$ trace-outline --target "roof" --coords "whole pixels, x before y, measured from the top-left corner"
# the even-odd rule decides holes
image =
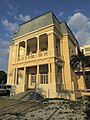
[[[79,44],[77,40],[72,32],[66,23],[67,22],[61,22],[60,24],[60,28],[63,35],[67,34],[68,32],[68,34],[72,39],[75,44],[79,46]]]
[[[52,11],[45,13],[28,21],[20,25],[19,24],[19,28],[14,37],[15,38],[23,35],[28,33],[39,29],[47,26],[50,25],[55,24],[60,30],[60,24],[59,26],[60,23],[56,17],[53,13]]]
[[[21,36],[29,33],[44,27],[47,27],[48,25],[52,25],[52,24],[56,26],[61,32],[63,35],[68,33],[68,34],[72,39],[75,44],[79,46],[77,39],[75,37],[70,29],[66,23],[67,22],[62,22],[60,23],[52,11],[45,13],[34,18],[26,22],[21,24],[20,26],[19,24],[19,29],[18,30],[15,34],[14,38],[21,37]]]

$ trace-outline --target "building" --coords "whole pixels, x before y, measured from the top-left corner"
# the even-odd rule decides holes
[[[89,95],[90,96],[90,67],[85,68],[86,80],[84,81],[83,76],[82,76],[82,70],[79,72],[80,77],[79,77],[78,81],[79,81],[78,84],[80,90],[83,91],[81,92],[82,95]],[[85,45],[80,47],[80,50],[85,54],[85,56],[90,56],[90,45]],[[85,89],[84,89],[85,88]],[[84,91],[85,90],[85,91]]]
[[[78,42],[73,34],[65,22],[60,23],[56,17],[52,12],[48,12],[31,20],[20,25],[18,30],[15,34],[15,35],[10,46],[9,60],[8,69],[8,79],[7,84],[9,84],[13,86],[15,86],[15,92],[18,93],[33,89],[34,89],[39,93],[45,96],[45,97],[52,98],[61,97],[74,100],[82,94],[78,91],[78,84],[77,77],[73,70],[71,69],[70,64],[70,59],[71,55],[76,54],[77,54],[77,49],[79,49],[79,45]]]
[[[81,51],[83,51],[83,52],[86,56],[90,56],[90,45],[85,45],[80,47]]]

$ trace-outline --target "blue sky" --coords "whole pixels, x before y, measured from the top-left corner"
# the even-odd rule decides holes
[[[81,46],[85,44],[90,44],[90,0],[0,0],[0,70],[4,70],[7,71],[8,63],[9,46],[12,40],[13,35],[14,33],[17,29],[19,24],[20,24],[37,16],[45,12],[49,11],[53,11],[56,16],[60,22],[65,21],[68,25],[78,40],[80,45]]]

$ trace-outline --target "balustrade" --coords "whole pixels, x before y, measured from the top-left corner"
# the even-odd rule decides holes
[[[42,58],[52,56],[58,57],[59,59],[63,60],[63,57],[59,54],[60,53],[55,50],[50,50],[52,51],[40,51],[38,54],[36,53],[31,54],[25,57],[26,56],[22,56],[18,57],[17,61],[19,62],[20,61],[28,60],[33,59],[37,58],[35,59],[42,57]]]

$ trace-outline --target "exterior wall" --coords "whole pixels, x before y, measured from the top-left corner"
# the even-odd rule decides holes
[[[78,82],[79,90],[85,90],[85,86],[84,79],[82,75],[80,75],[78,79]]]
[[[64,68],[65,80],[66,86],[66,90],[71,90],[71,80],[70,67],[69,53],[69,49],[68,45],[69,47],[68,40],[68,35],[65,35],[63,38],[63,52],[65,64],[64,63]]]
[[[86,56],[90,56],[90,45],[85,45],[80,47],[81,51],[83,50],[83,52]]]
[[[15,84],[16,88],[16,93],[19,93],[25,91],[26,87],[27,89],[27,75],[25,71],[26,68],[27,70],[27,67],[34,66],[38,66],[42,65],[47,64],[49,65],[48,80],[49,84],[40,84],[40,75],[38,67],[37,68],[37,77],[36,75],[37,79],[36,81],[37,89],[39,85],[39,89],[43,89],[45,91],[45,95],[48,97],[56,97],[56,72],[55,55],[56,40],[54,32],[54,27],[48,27],[50,28],[43,29],[43,30],[39,32],[39,30],[37,33],[31,34],[21,38],[19,38],[15,40],[13,41],[15,41],[15,45],[12,45],[10,49],[10,54],[8,75],[8,83],[6,84],[10,84],[14,86]],[[27,40],[31,38],[36,37],[37,39],[37,57],[30,59],[25,59],[28,58],[25,54],[24,57],[23,59],[19,59],[18,54],[19,54],[18,50],[19,52],[19,41],[22,42],[20,41],[25,41],[25,53],[26,53]],[[43,34],[45,34],[45,32],[48,36],[48,49],[47,54],[45,57],[44,54],[40,57],[38,55],[40,51],[39,50],[40,46],[39,45],[39,36]],[[22,75],[23,73],[23,78],[18,78],[18,69],[20,68],[24,68]],[[10,83],[10,77],[9,75],[11,71],[12,69],[12,79]],[[18,80],[19,81],[23,81],[18,84],[17,83],[17,78]],[[32,88],[36,88],[35,87],[34,85],[33,87],[29,85],[28,87]],[[15,58],[17,59],[11,59],[11,57]],[[61,59],[61,58],[62,57],[58,58]],[[50,67],[51,64],[51,69]],[[26,81],[24,81],[25,79]],[[37,34],[38,33],[40,34]],[[14,57],[15,56],[17,57]],[[29,82],[30,84],[30,81]]]
[[[11,45],[10,48],[9,60],[8,69],[8,80],[7,84],[12,84],[10,85],[15,86],[15,92],[18,93],[26,91],[28,89],[34,88],[34,90],[36,86],[36,91],[48,98],[63,97],[63,98],[75,100],[79,95],[79,93],[72,93],[72,92],[77,91],[78,88],[76,86],[77,84],[74,72],[71,70],[70,65],[70,57],[72,54],[76,54],[76,45],[73,44],[71,39],[70,39],[68,34],[62,35],[60,31],[53,25],[45,28],[41,29],[38,30],[19,37],[17,37],[13,39],[14,45]],[[40,81],[40,66],[42,65],[48,65],[48,84],[41,84]],[[35,54],[27,55],[27,48],[28,44],[27,40],[33,39],[31,38],[36,38],[37,43],[36,46],[37,49]],[[44,34],[46,34],[48,38],[48,50],[46,51],[40,51],[40,48],[42,48],[44,44],[44,42],[43,40],[41,47],[39,43],[40,41],[40,36]],[[31,74],[27,72],[28,67],[34,67],[32,66],[36,66],[36,71],[34,71],[36,74],[36,83],[35,85],[31,85]],[[22,52],[20,52],[21,54],[21,56],[19,56],[20,44],[22,42],[26,43],[22,50],[24,55],[22,57]],[[20,69],[22,68],[21,72],[23,75],[23,77],[19,78],[19,74],[18,70]],[[30,48],[30,52],[31,52],[36,49]],[[71,54],[71,49],[74,52],[72,53]],[[59,50],[57,52],[57,46]],[[19,83],[18,85],[18,81],[20,81]],[[72,91],[70,92],[66,92],[68,91]],[[29,72],[33,72],[33,69],[32,71]]]
[[[81,92],[82,97],[83,96],[90,96],[90,86],[88,89],[86,86],[86,82],[85,82],[83,77],[82,74],[78,80],[79,89],[84,91]],[[83,45],[85,46],[81,46],[80,48],[81,52],[82,50],[85,55],[86,56],[90,56],[90,45]],[[86,68],[85,70],[86,74],[87,77],[87,73],[88,74],[90,78],[90,68]],[[87,84],[90,85],[90,83]],[[88,80],[89,80],[89,79],[88,78]]]

